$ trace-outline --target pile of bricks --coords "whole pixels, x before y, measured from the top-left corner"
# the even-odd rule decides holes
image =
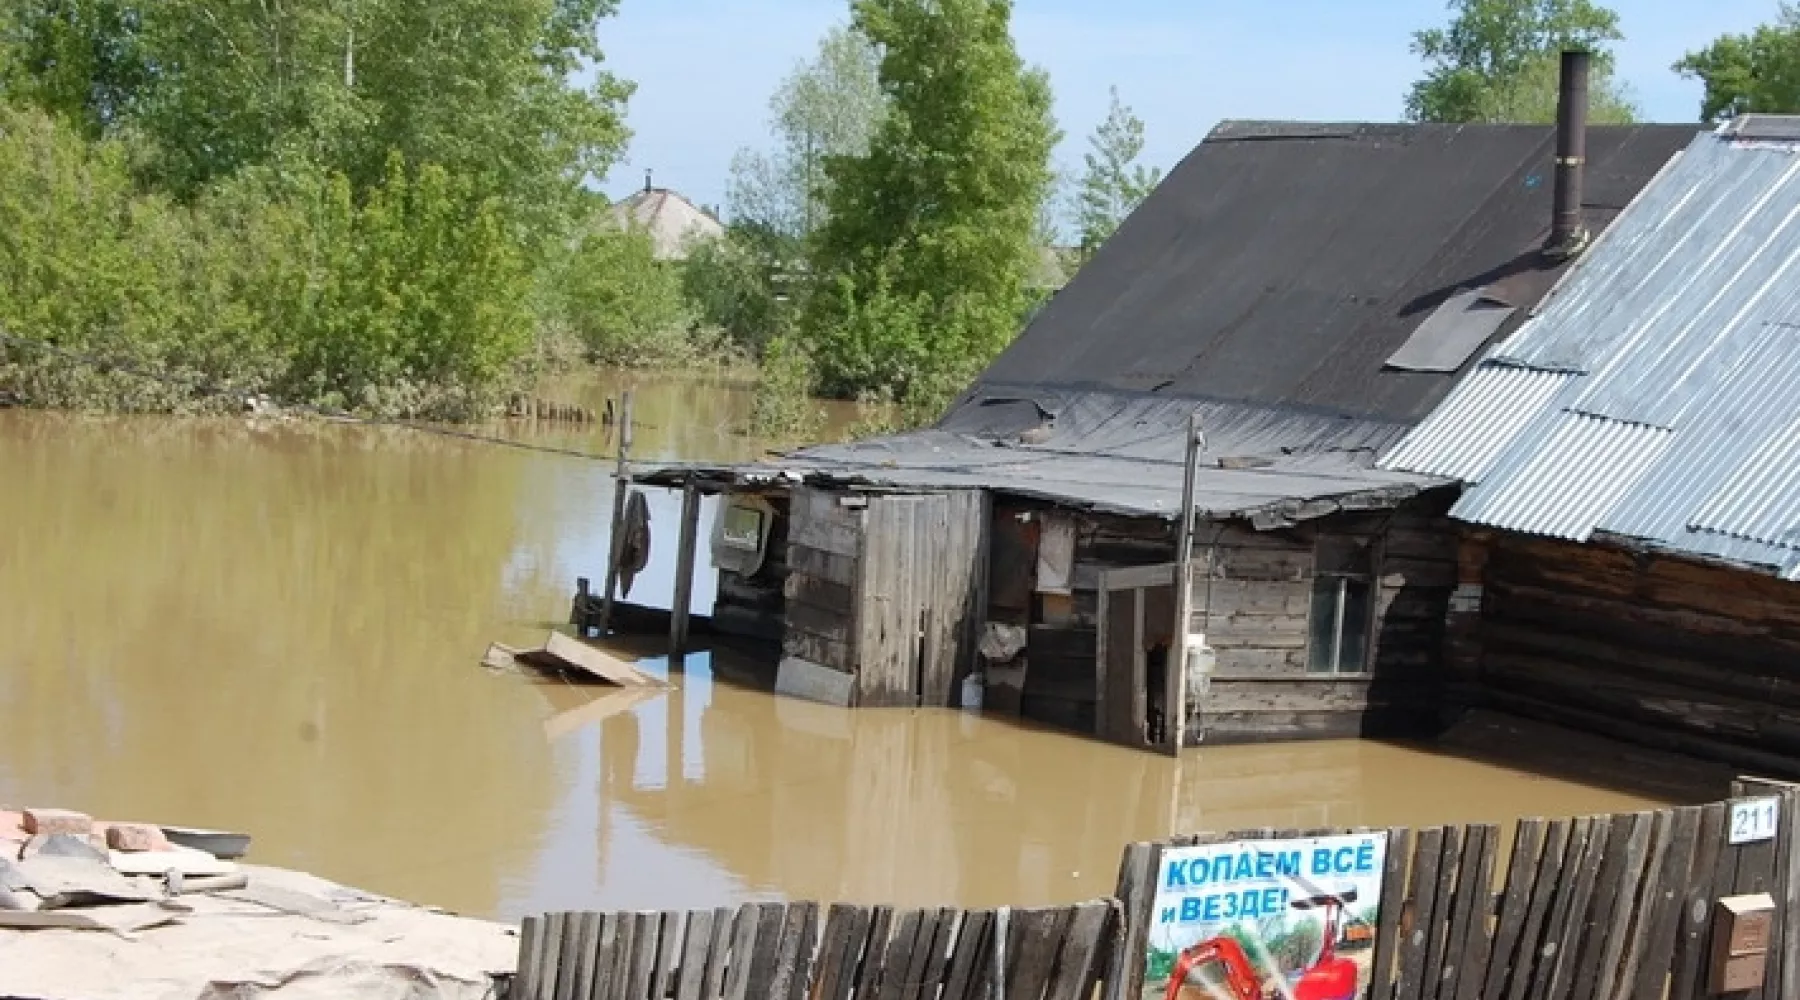
[[[160,828],[152,824],[99,822],[80,812],[49,808],[29,808],[17,811],[0,808],[0,858],[23,859],[38,853],[53,835],[78,839],[101,851],[142,852],[171,850],[171,846]]]

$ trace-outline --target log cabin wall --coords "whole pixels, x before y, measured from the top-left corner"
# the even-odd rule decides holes
[[[1785,777],[1800,777],[1800,585],[1755,572],[1633,553],[1597,544],[1578,545],[1503,534],[1488,544],[1480,626],[1479,704],[1631,742]]]
[[[1390,512],[1334,515],[1285,530],[1257,532],[1237,524],[1204,526],[1196,537],[1193,632],[1204,634],[1215,653],[1214,677],[1205,695],[1190,702],[1189,741],[1198,744],[1405,734],[1431,728],[1443,690],[1441,671],[1445,615],[1456,577],[1456,530],[1443,515],[1449,498],[1427,495]],[[1151,699],[1158,712],[1162,695],[1152,687]]]

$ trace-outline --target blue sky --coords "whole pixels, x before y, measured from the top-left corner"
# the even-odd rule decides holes
[[[1262,4],[1216,0],[1015,0],[1014,36],[1025,59],[1048,70],[1055,90],[1057,119],[1066,136],[1057,156],[1064,168],[1078,169],[1088,133],[1105,113],[1108,87],[1114,84],[1147,125],[1146,161],[1171,167],[1222,118],[1325,120],[1394,120],[1400,116],[1405,92],[1421,68],[1408,49],[1411,31],[1447,20],[1444,0],[1288,0]],[[659,186],[672,187],[705,204],[720,204],[733,151],[766,142],[767,98],[828,27],[847,19],[847,0],[623,0],[618,16],[602,24],[601,39],[611,70],[639,84],[628,114],[634,136],[626,159],[603,184],[616,197],[642,184],[644,169],[653,169]],[[1626,38],[1617,48],[1618,68],[1648,120],[1689,121],[1697,115],[1700,87],[1669,72],[1672,62],[1721,33],[1743,31],[1777,16],[1775,0],[1615,0]]]

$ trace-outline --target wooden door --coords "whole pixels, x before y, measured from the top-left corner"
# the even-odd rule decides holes
[[[872,495],[867,498],[860,549],[857,609],[858,706],[950,706],[960,669],[972,665],[980,613],[978,602],[986,569],[988,498],[977,490],[915,495]]]
[[[1110,742],[1138,748],[1150,748],[1148,722],[1151,705],[1147,665],[1149,650],[1159,642],[1166,642],[1173,629],[1173,564],[1107,570],[1100,575],[1098,610],[1099,627],[1096,688],[1099,700],[1096,715],[1098,736]]]

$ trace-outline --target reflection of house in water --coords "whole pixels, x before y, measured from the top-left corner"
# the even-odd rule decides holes
[[[1219,126],[1167,179],[933,429],[844,445],[815,447],[754,468],[653,469],[647,480],[727,493],[739,544],[715,533],[720,572],[715,628],[780,641],[779,689],[813,699],[865,707],[956,705],[971,673],[985,680],[984,706],[1136,747],[1162,742],[1170,730],[1162,672],[1177,634],[1210,669],[1210,685],[1194,680],[1182,726],[1190,742],[1254,741],[1412,731],[1438,721],[1444,620],[1455,579],[1456,533],[1443,516],[1454,496],[1441,478],[1376,468],[1374,458],[1421,420],[1493,341],[1510,333],[1564,274],[1578,233],[1601,230],[1696,132],[1691,126],[1595,127],[1582,161],[1543,126],[1319,125],[1232,122]],[[1199,420],[1192,562],[1178,569],[1178,527],[1190,416]],[[1179,590],[1192,591],[1192,619],[1176,623]]]
[[[1487,815],[1479,801],[1442,793],[1456,778],[1482,785],[1470,764],[1380,745],[1336,742],[1208,749],[1182,763],[953,713],[894,710],[851,711],[697,682],[606,722],[602,726],[601,851],[609,851],[614,808],[622,808],[672,846],[701,852],[756,891],[804,898],[909,904],[1036,905],[1110,893],[1122,844],[1180,831],[1364,825]],[[682,725],[690,698],[711,687],[695,725]],[[1488,785],[1495,819],[1517,805]],[[1557,783],[1532,782],[1529,794],[1554,797]],[[1509,777],[1492,773],[1503,790]],[[660,755],[663,769],[646,765]]]

